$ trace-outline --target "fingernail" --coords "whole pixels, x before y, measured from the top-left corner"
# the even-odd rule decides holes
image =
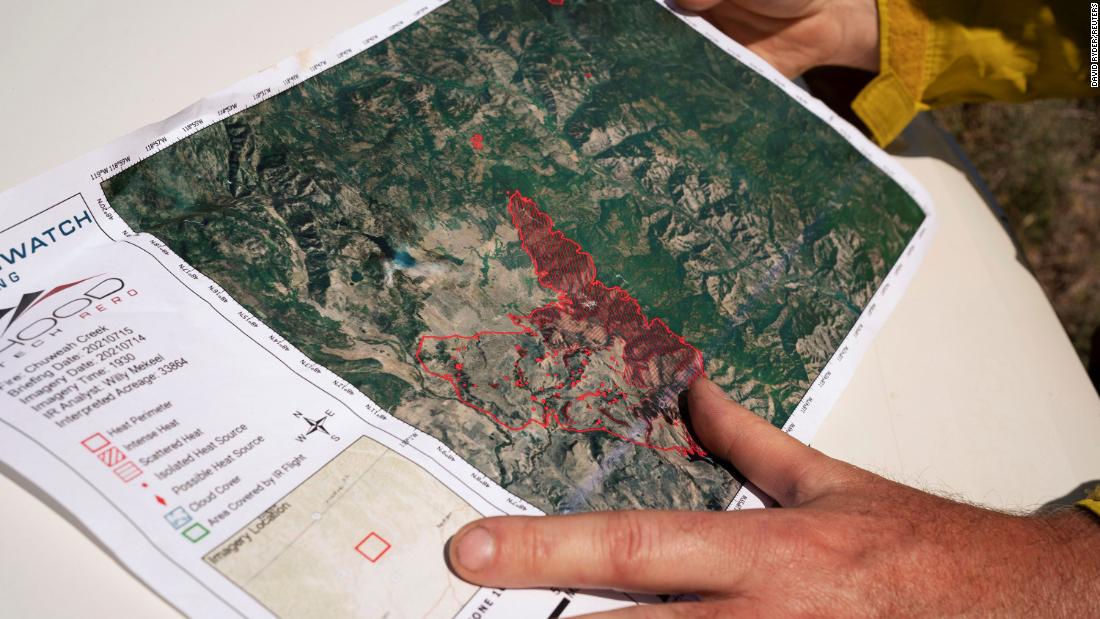
[[[458,541],[455,552],[457,562],[465,569],[471,571],[478,571],[486,567],[493,560],[495,553],[495,542],[489,531],[482,527],[475,527],[464,534]]]

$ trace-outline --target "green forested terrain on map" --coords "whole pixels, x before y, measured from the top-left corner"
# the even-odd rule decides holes
[[[700,368],[752,410],[781,425],[834,351],[924,218],[921,210],[898,186],[826,125],[771,84],[713,46],[653,1],[641,0],[570,1],[559,7],[542,0],[453,0],[400,32],[314,78],[171,146],[103,184],[110,203],[134,229],[156,235],[303,352],[350,382],[391,413],[439,439],[506,488],[549,512],[632,507],[723,508],[739,487],[729,472],[708,459],[684,431],[674,397]],[[530,201],[521,214],[508,206],[513,195]]]

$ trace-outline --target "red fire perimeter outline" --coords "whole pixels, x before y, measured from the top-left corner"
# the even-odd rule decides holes
[[[674,332],[659,318],[649,319],[642,310],[637,300],[619,286],[608,286],[597,279],[594,258],[577,243],[556,229],[553,219],[539,208],[533,200],[524,196],[517,190],[509,194],[508,210],[522,246],[532,260],[540,285],[557,294],[557,302],[538,307],[522,317],[509,313],[508,318],[521,330],[517,331],[479,331],[471,335],[452,334],[448,335],[425,335],[420,338],[416,352],[416,359],[426,373],[444,380],[451,384],[457,400],[464,405],[488,416],[501,427],[518,432],[533,424],[546,429],[556,426],[563,430],[577,433],[604,432],[632,444],[660,451],[673,451],[685,456],[707,456],[706,452],[691,437],[681,419],[675,419],[672,424],[688,445],[661,446],[640,441],[615,431],[598,420],[592,427],[578,428],[563,422],[555,412],[544,412],[541,419],[533,417],[518,426],[509,425],[492,412],[469,401],[464,398],[457,377],[453,374],[443,374],[432,371],[421,357],[424,347],[428,341],[453,340],[477,340],[488,335],[517,336],[537,336],[538,332],[523,323],[531,322],[536,313],[551,308],[556,308],[568,313],[568,308],[573,302],[571,294],[550,282],[550,273],[541,266],[528,244],[528,236],[524,227],[518,219],[521,209],[526,209],[534,219],[545,219],[546,228],[560,245],[574,250],[577,259],[584,261],[591,276],[585,284],[606,290],[608,296],[617,295],[629,302],[641,327],[648,331],[654,328],[673,338],[693,353],[693,372],[686,385],[704,374],[702,353],[683,338]],[[606,389],[579,394],[574,400],[609,395]],[[558,356],[562,351],[551,351],[548,356]],[[559,259],[563,262],[569,259],[567,255]],[[455,368],[461,370],[461,363]]]

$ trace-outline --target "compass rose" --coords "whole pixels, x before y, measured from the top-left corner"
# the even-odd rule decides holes
[[[327,417],[322,417],[316,420],[311,420],[303,416],[303,418],[309,426],[308,430],[305,434],[307,436],[315,432],[319,431],[327,435],[330,434],[323,424],[327,419]]]

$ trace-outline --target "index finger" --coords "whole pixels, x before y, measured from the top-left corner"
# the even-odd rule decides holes
[[[843,465],[805,444],[728,398],[718,386],[705,378],[700,378],[693,383],[688,394],[689,412],[693,426],[704,446],[716,456],[730,463],[761,490],[786,507],[797,506],[831,490],[835,483],[842,481]]]
[[[487,518],[466,525],[449,542],[446,555],[453,571],[464,580],[480,585],[498,587],[533,587],[590,588],[655,593],[688,592],[704,594],[729,591],[757,562],[760,513],[677,512],[673,511],[618,511],[556,516],[519,516]]]

